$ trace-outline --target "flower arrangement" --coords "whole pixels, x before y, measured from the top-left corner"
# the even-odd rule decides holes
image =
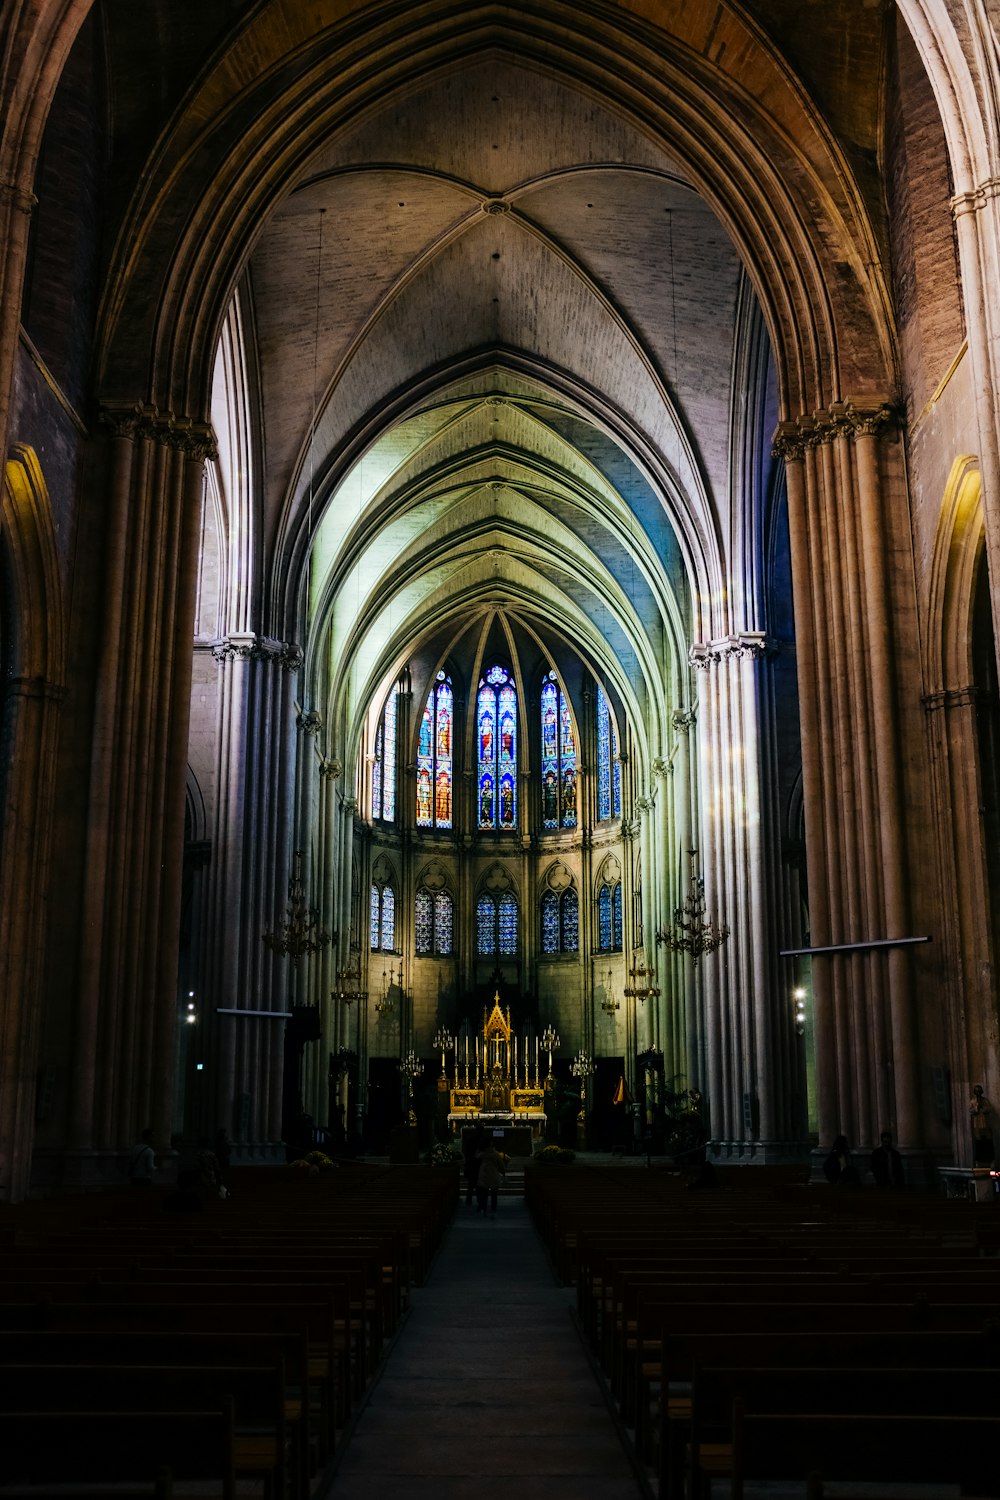
[[[316,1173],[322,1170],[333,1168],[337,1165],[331,1158],[321,1151],[313,1150],[304,1157],[292,1161],[288,1164],[290,1168]]]
[[[437,1142],[431,1149],[428,1156],[429,1163],[433,1166],[453,1166],[461,1164],[463,1156],[460,1146],[454,1142]]]
[[[575,1153],[571,1150],[562,1148],[554,1144],[548,1144],[536,1151],[533,1158],[534,1162],[540,1165],[571,1165],[575,1159]]]

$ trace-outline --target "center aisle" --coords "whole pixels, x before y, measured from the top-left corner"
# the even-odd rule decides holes
[[[362,1414],[329,1488],[336,1500],[371,1500],[382,1493],[407,1500],[563,1500],[637,1500],[647,1494],[631,1466],[571,1318],[576,1294],[558,1285],[522,1198],[501,1198],[496,1220],[483,1219],[461,1202],[426,1285],[413,1293],[411,1313]]]

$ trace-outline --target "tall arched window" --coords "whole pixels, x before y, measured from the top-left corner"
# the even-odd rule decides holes
[[[374,951],[392,952],[395,948],[395,892],[391,885],[380,886],[374,883],[370,886],[370,948]]]
[[[623,943],[622,900],[622,886],[620,881],[613,884],[603,883],[598,893],[598,949],[603,952],[622,950]]]
[[[512,678],[505,668],[495,665],[489,669],[480,681],[477,699],[478,786],[478,827],[482,830],[514,830],[517,826],[517,697]]]
[[[609,703],[602,689],[598,685],[597,693],[598,787],[598,821],[607,821],[621,816],[621,772],[617,734]]]
[[[396,815],[396,725],[398,686],[394,686],[387,699],[376,734],[374,761],[372,769],[372,819],[394,823]]]
[[[440,670],[425,703],[420,729],[417,759],[417,793],[416,822],[418,827],[451,829],[453,817],[453,759],[454,695],[451,679]]]
[[[482,895],[477,904],[477,951],[480,956],[515,956],[518,948],[518,905],[516,897],[508,891],[498,899],[489,895]]]
[[[432,892],[422,886],[417,891],[415,901],[416,953],[420,955],[450,956],[453,950],[454,911],[452,897],[447,891]]]
[[[542,953],[577,952],[579,948],[579,902],[575,889],[570,888],[560,894],[553,891],[546,892],[542,899]]]
[[[540,704],[541,735],[542,819],[544,829],[576,827],[577,822],[577,757],[570,713],[563,693],[558,685],[554,671],[549,671],[543,680]]]

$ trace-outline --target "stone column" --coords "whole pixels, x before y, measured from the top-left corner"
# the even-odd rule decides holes
[[[785,459],[798,663],[811,939],[814,946],[910,936],[910,921],[898,673],[895,651],[896,611],[891,557],[897,512],[886,504],[883,445],[895,442],[891,410],[884,405],[862,406],[847,402],[777,431],[774,452]],[[812,964],[821,1147],[843,1130],[855,1145],[873,1144],[882,1125],[893,1125],[901,1145],[916,1147],[921,1136],[915,1070],[913,974],[907,950],[890,948],[867,954],[819,955]]]
[[[274,957],[263,944],[263,931],[280,926],[285,914],[291,855],[287,837],[292,824],[295,748],[294,678],[303,657],[299,647],[245,632],[226,637],[213,648],[223,679],[219,700],[217,824],[214,843],[221,855],[215,866],[210,901],[216,941],[213,967],[206,986],[209,1006],[248,1012],[286,1009],[292,997],[288,959]],[[248,1015],[218,1016],[210,1086],[218,1125],[226,1125],[233,1136],[237,1158],[246,1161],[281,1160],[281,1092],[284,1022],[278,1018]]]
[[[87,821],[86,864],[69,1138],[75,1145],[65,1164],[65,1180],[83,1186],[106,1173],[111,1155],[128,1145],[144,1125],[151,1124],[161,1146],[166,1146],[172,1120],[178,999],[176,989],[193,624],[204,461],[214,448],[208,428],[137,407],[105,411],[113,442],[105,556],[104,605],[96,688]]]

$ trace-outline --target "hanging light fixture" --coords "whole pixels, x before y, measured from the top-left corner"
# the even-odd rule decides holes
[[[688,850],[690,862],[690,888],[683,905],[675,908],[673,925],[669,929],[657,931],[657,943],[665,943],[673,952],[690,954],[693,963],[697,963],[700,957],[717,949],[729,936],[729,927],[723,924],[718,924],[707,916],[703,879],[696,872],[696,850]]]
[[[301,876],[302,850],[296,850],[293,857],[293,872],[288,884],[288,904],[285,917],[280,926],[263,932],[262,941],[274,954],[292,958],[293,967],[297,968],[302,958],[321,951],[330,943],[330,934],[321,926],[318,910],[308,904]]]
[[[604,997],[602,1001],[602,1008],[608,1015],[612,1015],[620,1009],[620,1003],[616,995],[612,970],[608,969],[607,975],[604,986]]]
[[[364,999],[364,993],[360,988],[359,976],[345,967],[338,971],[335,977],[335,987],[331,992],[331,999],[343,1005],[348,1007],[356,1000]]]
[[[628,980],[623,989],[625,997],[644,1004],[646,1000],[658,998],[661,992],[655,983],[652,967],[647,968],[644,955],[637,961],[634,957],[628,972]]]
[[[375,1001],[374,1010],[379,1016],[391,1013],[394,1007],[391,990],[395,985],[402,994],[402,960],[400,960],[398,973],[387,968],[383,968],[382,983],[382,991]]]

